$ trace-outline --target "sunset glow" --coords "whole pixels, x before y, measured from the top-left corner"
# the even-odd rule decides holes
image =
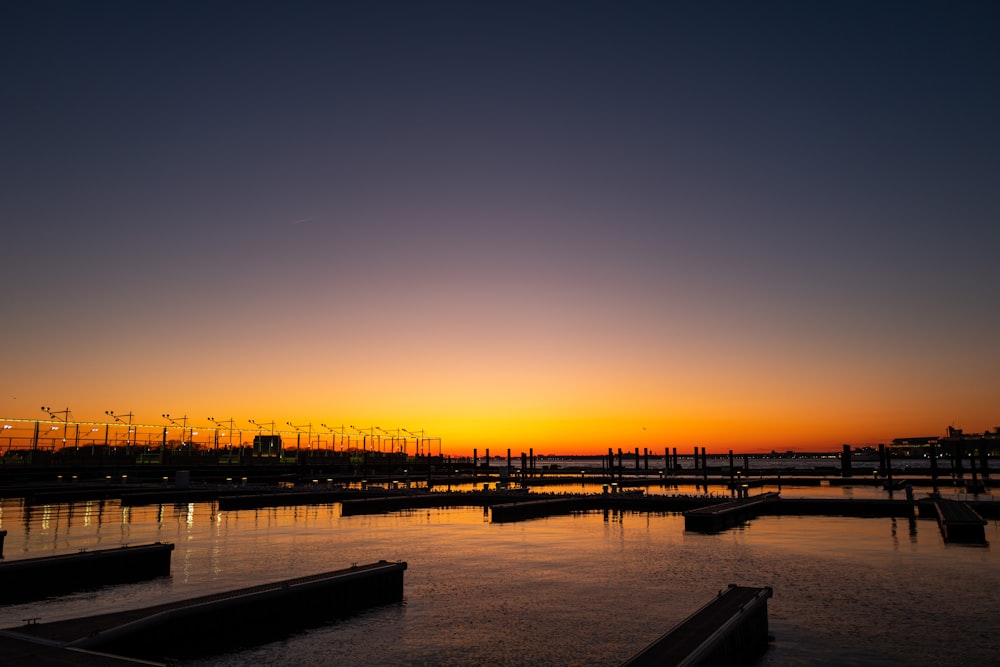
[[[285,14],[261,9],[145,2],[120,12],[70,2],[55,12],[3,9],[6,96],[4,170],[0,417],[49,420],[39,406],[70,410],[74,420],[102,422],[110,409],[162,427],[165,412],[211,428],[208,418],[300,424],[404,428],[440,438],[443,453],[601,454],[612,448],[828,451],[916,435],[941,435],[950,424],[974,433],[1000,426],[1000,248],[998,47],[995,9],[902,4],[906,11],[830,4],[813,14],[795,2],[780,10],[744,7],[717,15],[694,9],[588,5],[562,10],[405,3],[388,13],[324,4]]]

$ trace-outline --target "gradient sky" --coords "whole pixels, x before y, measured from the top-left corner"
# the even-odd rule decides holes
[[[944,432],[948,424],[979,432],[1000,425],[1000,9],[996,2],[355,2],[31,2],[0,6],[2,285],[1,416],[44,418],[38,406],[69,407],[77,420],[100,420],[109,409],[155,424],[164,412],[188,417],[405,428],[441,436],[445,453],[468,454],[476,448],[588,453],[614,448],[830,449]]]

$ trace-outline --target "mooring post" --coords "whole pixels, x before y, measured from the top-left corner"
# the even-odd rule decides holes
[[[929,444],[930,466],[932,479],[933,493],[939,494],[938,481],[937,453],[935,444],[931,443]]]
[[[521,482],[523,487],[525,482],[527,471],[527,466],[528,462],[527,459],[527,455],[525,452],[521,452]]]
[[[644,469],[647,470],[649,469],[649,455],[648,448],[644,448],[643,450],[644,454]]]
[[[729,459],[730,481],[730,488],[734,490],[735,476],[735,471],[734,454],[732,448],[729,451]]]
[[[533,452],[533,448],[529,448],[529,476],[533,478],[535,474],[535,457]]]
[[[621,482],[623,477],[623,455],[622,448],[618,447],[618,474],[619,482]]]
[[[892,465],[891,456],[891,452],[887,447],[885,450],[885,454],[886,476],[887,480],[886,484],[890,492],[890,498],[891,498],[893,486]]]
[[[984,445],[980,450],[980,464],[982,475],[984,482],[989,482],[990,477],[989,474],[989,447]]]
[[[693,466],[693,470],[695,471],[699,470],[699,458],[698,447],[696,446],[694,447]]]
[[[850,445],[844,444],[841,456],[842,477],[847,478],[852,477],[852,462]]]
[[[708,487],[708,469],[706,449],[704,446],[701,450],[701,454],[703,469],[703,475],[704,485],[707,493]]]
[[[884,444],[880,443],[878,446],[879,458],[879,476],[884,478],[886,473],[886,452]]]
[[[637,446],[635,449],[635,469],[638,470],[640,469],[640,460],[639,449]]]
[[[678,452],[676,446],[673,449],[673,466],[675,470],[679,470],[680,468]]]
[[[474,447],[473,454],[473,479],[475,480],[477,476],[478,460],[478,449]]]

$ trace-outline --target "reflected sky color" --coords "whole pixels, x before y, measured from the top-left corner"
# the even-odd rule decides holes
[[[7,3],[0,11],[3,111],[0,285],[3,323],[1,415],[39,417],[38,405],[70,407],[75,419],[97,420],[110,408],[151,424],[163,413],[228,419],[420,429],[443,438],[445,453],[470,454],[473,447],[583,453],[618,447],[704,446],[752,451],[833,448],[943,432],[949,423],[976,432],[1000,425],[1000,308],[1000,248],[999,10],[995,3],[738,3],[688,7],[599,3],[286,3],[50,3]]]

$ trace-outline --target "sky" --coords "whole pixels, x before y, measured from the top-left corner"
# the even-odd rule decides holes
[[[104,420],[108,409],[159,425],[164,413],[191,418],[412,430],[439,437],[444,453],[470,455],[473,449],[599,454],[609,447],[722,451],[829,450],[944,432],[950,424],[977,433],[1000,426],[1000,5],[994,2],[135,2],[11,2],[0,5],[0,196],[1,416],[34,419],[68,407],[74,420]]]

